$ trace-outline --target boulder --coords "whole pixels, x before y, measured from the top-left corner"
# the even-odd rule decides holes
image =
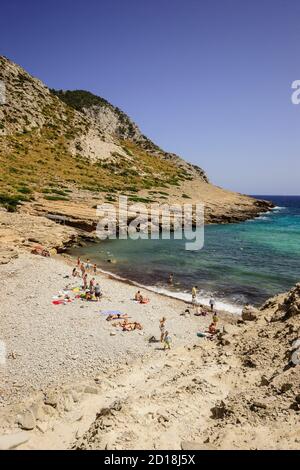
[[[44,403],[47,405],[49,405],[55,408],[57,407],[59,400],[59,398],[57,394],[52,392],[49,392],[46,396],[44,400]]]
[[[35,428],[36,426],[36,420],[31,410],[26,410],[23,414],[18,417],[18,423],[22,430],[31,430]]]

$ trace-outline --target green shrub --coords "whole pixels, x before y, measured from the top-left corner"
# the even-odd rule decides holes
[[[25,186],[24,187],[20,187],[16,190],[19,190],[17,191],[23,194],[32,194],[32,190],[29,188]]]

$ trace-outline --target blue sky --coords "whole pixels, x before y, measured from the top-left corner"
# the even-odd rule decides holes
[[[299,155],[300,107],[291,103],[291,83],[300,77],[300,2],[296,0],[62,0],[43,1],[33,0],[11,0],[0,6],[0,53],[23,66],[27,71],[43,80],[50,87],[69,89],[86,89],[104,97],[127,112],[138,124],[144,133],[165,149],[179,154],[188,160],[203,167],[214,184],[249,194],[300,194],[300,160]]]

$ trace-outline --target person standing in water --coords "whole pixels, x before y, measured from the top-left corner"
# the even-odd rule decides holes
[[[194,286],[192,289],[192,303],[195,303],[197,298],[197,294],[198,286]]]
[[[212,297],[209,302],[212,313],[214,311],[215,303],[215,299]]]
[[[169,276],[168,283],[171,285],[175,284],[174,283],[174,277],[173,273],[170,273]]]

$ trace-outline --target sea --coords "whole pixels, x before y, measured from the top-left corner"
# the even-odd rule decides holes
[[[199,295],[198,300],[207,305],[212,295],[216,301],[216,307],[235,313],[240,313],[243,306],[247,303],[257,306],[273,295],[289,290],[295,283],[300,282],[300,196],[285,196],[255,195],[256,198],[272,201],[276,205],[274,209],[246,222],[224,225],[206,225],[204,232],[204,247],[198,251],[186,251],[185,246],[186,240],[178,240],[173,237],[169,240],[109,240],[90,243],[83,247],[72,248],[69,253],[74,256],[81,256],[82,260],[89,258],[102,270],[122,279],[132,281],[151,290],[184,300],[191,300],[191,286],[198,286]],[[168,283],[169,273],[173,273],[173,286]]]

